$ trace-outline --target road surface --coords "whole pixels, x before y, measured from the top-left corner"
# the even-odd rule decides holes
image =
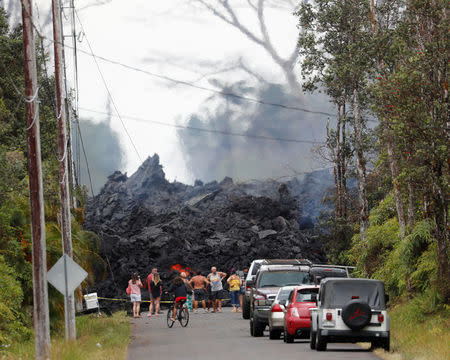
[[[131,342],[128,349],[128,360],[176,360],[235,360],[239,359],[258,360],[282,360],[286,359],[319,360],[326,359],[341,360],[354,360],[379,359],[376,355],[353,344],[328,344],[327,352],[319,352],[310,350],[307,340],[296,340],[294,344],[286,344],[281,340],[269,340],[267,331],[264,337],[260,338],[251,337],[249,333],[249,321],[242,319],[241,314],[232,313],[229,308],[225,308],[223,313],[211,314],[200,313],[196,314],[191,313],[189,326],[183,329],[177,321],[172,328],[168,328],[166,322],[166,311],[157,317],[147,318],[147,313],[143,313],[142,319],[131,319],[132,332]]]

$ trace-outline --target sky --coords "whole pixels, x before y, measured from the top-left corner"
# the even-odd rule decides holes
[[[244,80],[249,84],[256,84],[252,76],[238,69],[225,72],[218,71],[240,60],[271,84],[285,84],[283,73],[266,51],[235,29],[192,0],[170,0],[162,1],[140,0],[75,0],[75,6],[84,29],[76,22],[79,49],[90,53],[88,41],[97,55],[157,74],[220,90],[216,81],[232,84]],[[155,153],[159,155],[168,179],[192,184],[195,176],[186,159],[185,148],[181,145],[179,132],[176,128],[128,119],[127,116],[176,125],[186,125],[193,114],[198,114],[210,107],[219,106],[220,100],[210,100],[212,93],[170,82],[99,60],[99,66],[111,95],[125,126],[137,149],[135,150],[112,106],[111,128],[117,132],[125,154],[125,160],[122,171],[133,173],[145,158]],[[79,51],[78,55],[79,107],[80,117],[97,122],[105,121],[107,116],[90,111],[107,112],[108,95],[94,59]],[[268,32],[278,54],[288,56],[294,49],[298,33],[297,20],[288,1],[279,0],[279,4],[286,3],[286,7],[266,8],[265,16]],[[247,0],[229,1],[237,10],[239,17],[251,31],[257,33],[259,24]],[[35,1],[39,10],[38,22],[46,35],[51,37],[50,14],[50,1]],[[323,115],[307,136],[323,141],[325,124]],[[74,85],[72,53],[70,49],[66,49],[68,78],[70,85]],[[319,166],[316,160],[309,154],[302,153],[308,160],[298,170],[307,171]],[[20,9],[8,1],[0,1],[12,10],[11,21],[20,20]],[[315,106],[314,110],[323,110],[318,102],[310,102],[305,98],[298,103],[306,108]],[[70,30],[69,11],[63,20],[67,36]],[[244,102],[240,106],[247,109],[255,105]],[[304,134],[291,134],[291,138],[305,138]],[[52,43],[47,41],[46,46],[52,53]],[[69,37],[65,43],[71,44]],[[257,93],[248,96],[257,97]]]

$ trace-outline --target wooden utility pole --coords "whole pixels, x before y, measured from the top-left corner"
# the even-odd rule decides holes
[[[58,129],[59,181],[61,208],[61,227],[63,247],[63,253],[73,257],[71,229],[70,197],[69,184],[68,154],[67,139],[67,109],[64,79],[63,62],[64,62],[62,46],[63,38],[62,34],[61,7],[60,0],[52,0],[53,25],[54,47],[55,69],[56,97],[56,106]],[[75,308],[74,294],[65,294],[65,330],[66,340],[76,340]]]
[[[32,0],[22,0],[23,37],[24,51],[25,77],[26,115],[28,159],[31,217],[32,243],[33,289],[33,318],[35,334],[35,340],[36,360],[50,359],[50,329],[48,299],[45,224],[44,210],[43,187],[41,160],[40,137],[37,74],[35,51],[35,42],[32,18]]]

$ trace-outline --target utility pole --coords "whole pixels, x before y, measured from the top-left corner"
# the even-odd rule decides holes
[[[35,42],[32,17],[32,0],[22,0],[23,37],[24,51],[25,77],[26,115],[28,159],[31,219],[32,241],[33,292],[33,318],[35,334],[35,347],[36,359],[41,360],[50,359],[50,325],[49,318],[47,276],[46,245],[43,188],[41,161],[40,136],[37,75],[35,51]]]
[[[63,253],[72,258],[73,254],[72,246],[71,225],[69,178],[67,136],[67,109],[64,79],[62,41],[63,43],[60,0],[52,0],[53,26],[54,46],[55,68],[56,98],[56,107],[58,127],[59,182],[61,206],[61,227],[63,247]],[[65,330],[66,340],[76,340],[75,307],[74,294],[65,293]]]

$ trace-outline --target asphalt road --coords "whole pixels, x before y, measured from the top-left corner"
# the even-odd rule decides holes
[[[292,344],[286,344],[281,340],[269,340],[267,331],[263,338],[252,338],[249,333],[249,321],[242,319],[241,314],[231,313],[229,308],[225,308],[223,313],[211,314],[200,313],[196,314],[191,313],[189,325],[183,329],[177,321],[172,328],[168,328],[166,322],[166,311],[162,316],[147,318],[147,313],[143,313],[142,319],[131,319],[132,337],[128,350],[128,360],[135,360],[173,360],[177,359],[190,360],[235,360],[239,359],[260,360],[277,360],[292,359],[313,360],[331,359],[335,360],[368,359],[380,359],[376,355],[353,344],[328,344],[327,352],[319,352],[310,350],[307,340],[297,340]]]

